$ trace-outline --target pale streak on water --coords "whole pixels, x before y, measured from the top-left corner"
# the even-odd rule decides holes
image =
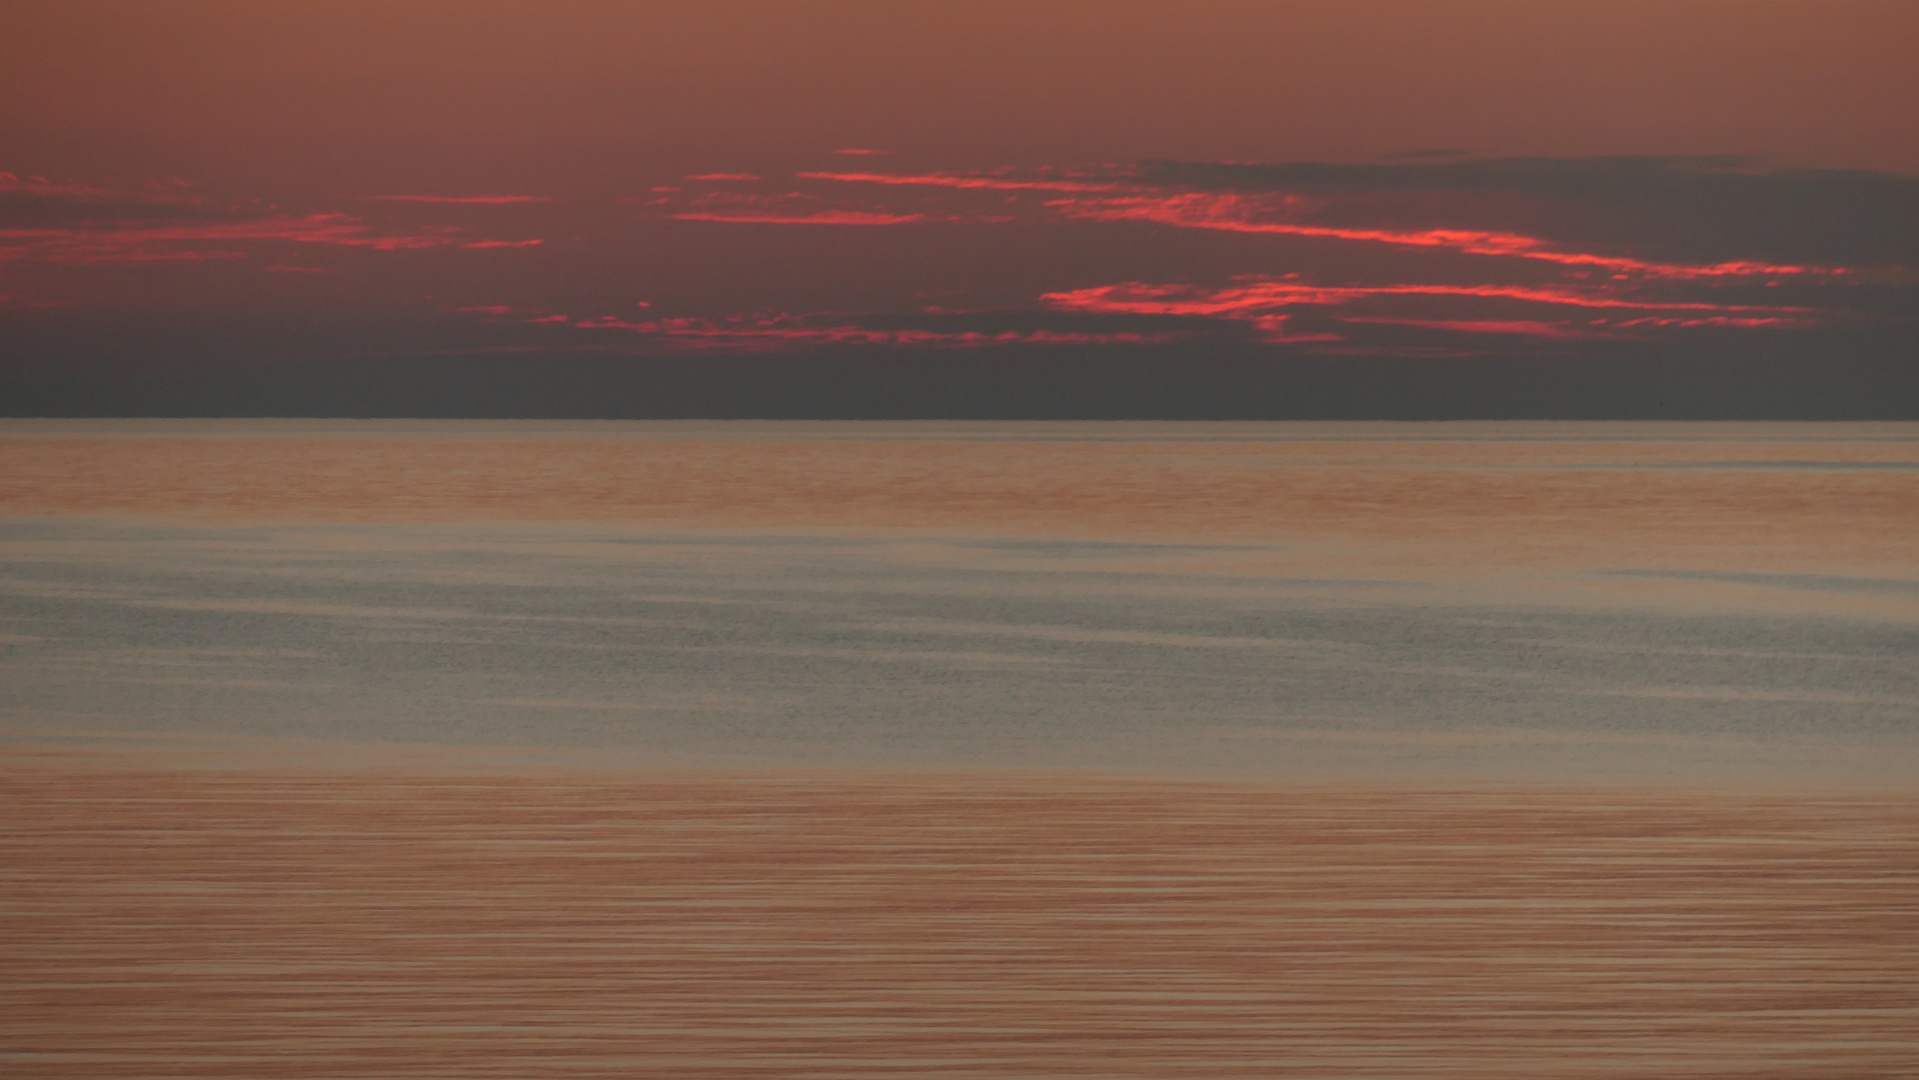
[[[1919,1062],[1919,635],[1919,425],[453,425],[7,422],[0,446],[0,784],[0,1074],[28,1076],[681,1076],[1894,1077]]]

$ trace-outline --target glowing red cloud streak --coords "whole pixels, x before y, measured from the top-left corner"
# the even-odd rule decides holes
[[[1724,305],[1696,302],[1655,302],[1631,300],[1607,294],[1522,286],[1411,284],[1376,286],[1319,286],[1287,280],[1242,279],[1246,284],[1217,288],[1180,284],[1159,285],[1131,282],[1041,295],[1040,300],[1058,309],[1103,313],[1238,316],[1294,305],[1343,305],[1366,297],[1396,295],[1439,295],[1511,299],[1557,305],[1661,311],[1804,311],[1800,308]]]
[[[814,171],[798,173],[799,178],[829,182],[941,188],[955,190],[1044,191],[1085,194],[1116,193],[1088,199],[1067,198],[1048,201],[1043,205],[1061,216],[1088,221],[1142,221],[1179,227],[1348,240],[1545,262],[1573,269],[1588,269],[1625,277],[1676,280],[1847,274],[1846,268],[1731,260],[1708,264],[1684,264],[1564,249],[1545,238],[1507,231],[1451,228],[1409,229],[1359,228],[1311,224],[1274,217],[1299,213],[1307,201],[1295,195],[1269,194],[1256,196],[1209,192],[1164,193],[1126,181],[1019,179],[991,175],[936,173],[914,174]]]
[[[1444,249],[1472,254],[1521,258],[1667,279],[1820,274],[1844,274],[1844,269],[1732,261],[1706,265],[1687,265],[1556,250],[1544,239],[1515,233],[1459,229],[1399,230],[1346,228],[1257,220],[1259,214],[1271,212],[1271,204],[1230,193],[1187,193],[1172,195],[1140,195],[1086,201],[1056,200],[1046,204],[1065,217],[1100,221],[1141,221],[1182,227],[1376,242],[1402,246]]]
[[[798,174],[799,178],[854,183],[870,183],[897,186],[929,186],[959,189],[1010,190],[1037,190],[1067,192],[1092,192],[1117,190],[1119,185],[1111,183],[1091,183],[1078,181],[1015,180],[976,176],[932,173],[915,175],[867,173],[803,172]]]
[[[1200,286],[1176,284],[1156,285],[1139,282],[1129,282],[1040,295],[1041,302],[1058,309],[1106,314],[1115,313],[1166,315],[1241,316],[1290,305],[1340,305],[1366,295],[1359,289],[1322,287],[1286,282],[1261,282],[1251,285],[1210,290]]]
[[[1340,320],[1348,323],[1393,325],[1468,333],[1482,333],[1533,336],[1559,339],[1604,337],[1609,335],[1560,323],[1549,323],[1525,320],[1432,320],[1383,317],[1355,317]]]
[[[1298,343],[1345,341],[1342,335],[1330,332],[1295,333],[1288,329],[1289,316],[1284,315],[1266,315],[1253,318],[1251,322],[1261,333],[1262,339],[1270,343]]]
[[[1615,326],[1625,328],[1645,326],[1694,328],[1698,327],[1751,328],[1785,328],[1811,325],[1811,320],[1800,318],[1772,317],[1736,317],[1714,316],[1702,318],[1644,318],[1617,322]]]
[[[860,226],[880,226],[918,223],[924,220],[923,214],[890,214],[859,211],[824,210],[806,214],[758,213],[750,211],[689,211],[670,215],[675,220],[700,221],[747,224],[782,224]]]
[[[426,194],[403,194],[393,195],[365,196],[362,201],[465,205],[493,205],[539,203],[551,202],[551,197],[523,195],[481,195],[457,196]]]
[[[1611,322],[1603,320],[1584,326],[1562,322],[1556,323],[1522,320],[1436,320],[1382,317],[1347,317],[1339,320],[1346,323],[1394,325],[1468,333],[1507,334],[1563,339],[1574,338],[1606,338],[1618,336],[1610,331],[1645,327],[1684,328],[1778,329],[1810,325],[1809,320],[1784,317],[1737,317],[1671,318],[1651,317]]]

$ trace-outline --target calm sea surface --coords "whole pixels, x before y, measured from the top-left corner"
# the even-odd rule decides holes
[[[1740,778],[1907,784],[1919,773],[1919,425],[1179,425],[14,423],[1,430],[0,719],[12,739],[234,736],[596,750],[643,764],[1010,766],[1190,769],[1337,777],[1588,781]]]
[[[698,1077],[1899,1078],[1919,1072],[1919,424],[643,424],[0,421],[0,1075],[28,1077]]]

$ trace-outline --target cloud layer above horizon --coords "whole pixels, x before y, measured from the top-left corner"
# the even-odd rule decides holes
[[[1495,152],[1385,145],[1361,155],[1339,137],[1301,130],[1272,144],[1310,151],[1231,160],[1276,110],[1216,95],[1206,106],[1237,120],[1209,137],[1216,155],[1154,155],[1160,149],[1201,149],[1181,135],[1201,115],[1176,87],[1226,76],[1166,59],[1138,26],[1112,47],[1167,96],[1151,109],[1131,89],[1095,106],[1050,83],[1053,107],[1100,124],[1098,141],[1035,129],[1046,109],[974,130],[963,107],[908,79],[901,92],[928,101],[920,127],[882,123],[835,80],[867,78],[841,41],[810,61],[771,52],[751,63],[719,50],[726,26],[679,14],[657,26],[741,81],[784,70],[782,92],[820,107],[808,126],[774,130],[746,123],[731,89],[704,104],[660,83],[651,111],[611,123],[620,148],[589,152],[572,86],[639,79],[587,44],[589,29],[640,33],[641,15],[569,11],[527,57],[543,66],[577,45],[579,70],[540,88],[503,73],[525,100],[476,115],[492,84],[471,83],[463,112],[435,95],[485,71],[480,53],[533,33],[533,8],[488,8],[470,25],[418,58],[424,105],[349,100],[344,68],[306,98],[190,29],[252,35],[255,48],[347,62],[357,15],[297,3],[277,17],[204,3],[153,31],[210,63],[208,82],[280,94],[301,148],[237,134],[256,122],[247,108],[173,95],[179,113],[142,113],[123,90],[4,115],[16,154],[0,170],[0,337],[16,341],[8,375],[56,370],[86,350],[61,344],[104,320],[178,327],[169,353],[123,358],[125,366],[192,368],[192,327],[248,327],[260,362],[479,354],[621,357],[876,350],[1224,350],[1256,357],[1536,361],[1758,342],[1812,356],[1839,340],[1919,345],[1919,176],[1860,162],[1892,159],[1860,141],[1850,153],[1815,152],[1819,118],[1777,115],[1778,147],[1671,137],[1662,114],[1638,109],[1588,44],[1560,58],[1617,108],[1585,138],[1525,139],[1538,125],[1429,126],[1432,146],[1479,145]],[[1845,13],[1786,3],[1737,26],[1674,14],[1662,32],[1697,51],[1668,57],[1652,36],[1640,43],[1655,82],[1693,63],[1742,79],[1753,55],[1718,52],[1718,33],[1755,48],[1797,34],[1809,44],[1774,74],[1788,83],[1879,61],[1859,50],[1902,18],[1867,4]],[[1096,9],[1063,0],[1016,11],[930,7],[920,20],[831,25],[868,44],[888,39],[929,58],[921,31],[1007,29],[1008,38],[955,43],[1031,82],[1016,29],[1038,42],[1092,29]],[[1516,25],[1512,6],[1487,2],[1456,13],[1514,41],[1641,32],[1637,15],[1581,4]],[[69,12],[27,27],[86,61],[117,55],[136,69],[162,54]],[[1409,132],[1428,91],[1379,66],[1373,100],[1342,107],[1353,130]],[[1288,17],[1247,12],[1247,35],[1307,29],[1329,41],[1364,21],[1337,5],[1307,5]],[[1206,38],[1221,72],[1275,79],[1225,38]],[[1463,74],[1429,93],[1485,108],[1500,89]],[[1703,96],[1716,131],[1743,133],[1748,102]],[[1218,30],[1223,14],[1186,26],[1149,4],[1146,21],[1173,36]],[[738,6],[802,36],[825,25],[750,3]],[[418,0],[391,9],[416,31],[451,9]],[[296,339],[316,322],[344,328],[321,355]],[[1387,30],[1364,65],[1398,53],[1401,33]],[[787,108],[769,96],[750,101],[767,118]],[[145,136],[126,137],[125,116],[146,116]],[[75,126],[57,138],[44,123],[58,112]],[[1895,148],[1903,119],[1874,136]],[[1417,23],[1424,9],[1381,3]],[[931,145],[939,116],[955,137]],[[1851,90],[1822,89],[1836,110]],[[1132,144],[1133,155],[1086,156]]]
[[[1737,158],[1639,158],[1253,165],[1172,162],[939,172],[799,170],[787,175],[704,173],[599,204],[534,193],[378,193],[288,209],[262,200],[214,199],[175,179],[119,186],[0,173],[0,273],[11,308],[82,309],[166,285],[188,263],[211,284],[264,272],[414,280],[418,293],[389,301],[422,314],[454,313],[499,327],[502,345],[634,354],[861,345],[932,347],[1141,344],[1212,338],[1322,355],[1442,356],[1520,350],[1546,353],[1579,341],[1635,341],[1699,332],[1777,333],[1856,325],[1909,325],[1919,307],[1919,179],[1846,170],[1763,170]],[[663,235],[719,256],[708,272],[776,256],[788,272],[714,298],[615,288],[622,261]],[[861,246],[892,257],[909,250],[924,264],[920,281],[883,265],[863,274]],[[297,281],[277,289],[281,306],[338,295]],[[554,273],[595,280],[589,289],[554,290]],[[843,296],[818,287],[821,275],[845,278]]]

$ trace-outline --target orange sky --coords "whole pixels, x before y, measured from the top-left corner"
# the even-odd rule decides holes
[[[0,345],[40,366],[124,359],[134,341],[166,366],[221,352],[215,337],[241,335],[251,358],[311,361],[314,319],[344,335],[328,356],[445,355],[472,350],[647,355],[799,349],[1165,348],[1202,341],[1277,355],[1451,359],[1715,340],[1723,351],[1762,339],[1795,356],[1909,352],[1919,238],[1919,7],[1900,3],[1136,3],[512,3],[405,0],[395,3],[70,3],[14,12],[0,49]],[[125,318],[124,339],[97,340],[102,312]]]
[[[829,148],[878,146],[942,167],[1137,159],[1366,160],[1397,151],[1444,147],[1484,156],[1732,153],[1765,155],[1787,164],[1919,171],[1918,9],[1904,3],[1715,3],[1143,2],[783,3],[503,3],[483,1],[219,3],[31,5],[14,12],[0,54],[10,82],[0,122],[17,171],[236,173],[291,184],[309,171],[338,182],[438,177],[455,170],[584,186],[657,170],[790,168]],[[547,157],[603,160],[612,176],[552,175]]]

